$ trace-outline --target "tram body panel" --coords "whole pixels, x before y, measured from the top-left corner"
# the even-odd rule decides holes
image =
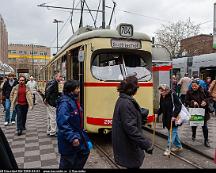
[[[139,81],[140,87],[135,97],[140,106],[149,109],[149,115],[153,115],[153,92],[152,75],[151,66],[152,68],[151,43],[150,39],[147,35],[140,33],[134,33],[134,36],[126,38],[127,37],[122,37],[115,31],[107,31],[91,31],[82,35],[80,35],[66,43],[53,59],[46,67],[46,81],[50,80],[54,70],[62,70],[57,68],[58,64],[57,61],[61,61],[61,59],[67,57],[66,66],[68,71],[66,71],[67,80],[74,79],[73,76],[74,69],[72,69],[75,62],[71,60],[73,53],[82,48],[84,52],[84,61],[78,63],[79,68],[78,77],[83,76],[80,88],[82,93],[81,99],[83,100],[84,118],[84,127],[88,132],[97,133],[101,130],[111,130],[112,124],[112,118],[115,105],[119,95],[117,88],[121,80],[123,80],[125,76],[136,73],[140,79]],[[74,56],[79,56],[79,52]],[[68,62],[69,59],[72,62]]]

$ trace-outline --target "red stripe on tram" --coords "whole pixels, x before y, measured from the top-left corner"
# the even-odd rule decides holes
[[[108,119],[100,118],[87,117],[87,123],[89,124],[96,125],[111,126],[112,126],[112,119]]]
[[[157,66],[159,67],[154,66],[152,67],[152,71],[170,71],[172,69],[172,65],[168,65],[170,66]]]
[[[87,123],[93,125],[110,126],[112,126],[112,119],[99,118],[87,117]],[[148,115],[147,119],[147,123],[151,123],[154,122],[154,115]]]
[[[85,82],[84,85],[86,87],[116,87],[119,85],[119,81],[118,83],[111,82],[113,83],[107,82],[102,83],[90,82]],[[151,82],[149,83],[139,83],[138,85],[141,87],[152,87],[153,85],[153,83]]]

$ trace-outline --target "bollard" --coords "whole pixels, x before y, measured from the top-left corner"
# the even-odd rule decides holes
[[[215,153],[214,162],[216,165],[216,150],[215,148]]]

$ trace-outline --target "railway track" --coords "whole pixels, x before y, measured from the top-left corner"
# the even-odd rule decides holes
[[[206,167],[202,165],[201,164],[203,163],[198,163],[192,160],[193,159],[188,159],[187,156],[182,156],[179,154],[172,152],[171,151],[171,155],[181,160],[197,169],[205,169],[209,167]],[[213,164],[213,160],[210,156],[206,155],[201,152],[189,147],[184,144],[183,144],[185,152],[189,151],[190,152],[194,154],[194,156],[195,154],[197,159],[199,157],[205,159],[206,162],[209,162]],[[167,139],[167,137],[161,134],[157,133],[154,135],[157,135],[158,138]],[[154,146],[162,150],[164,150],[164,146],[160,145],[155,143]],[[149,128],[145,128],[147,127],[143,128],[143,129],[152,134],[153,134],[153,130]],[[215,167],[216,169],[216,166]]]
[[[106,152],[103,148],[98,145],[99,144],[94,143],[95,148],[98,150],[99,150],[99,152],[103,154],[103,155],[106,159],[112,166],[112,167],[117,169],[121,169],[121,167],[115,163],[115,161],[108,155],[110,154]]]
[[[193,151],[184,149],[184,151],[182,152],[186,153],[185,157],[180,154],[172,152],[171,153],[170,159],[175,159],[177,163],[179,159],[180,160],[183,161],[180,163],[184,163],[187,165],[191,165],[188,167],[196,169],[204,169],[209,168],[208,166],[204,165],[203,162],[196,161],[195,159],[190,159],[188,155],[186,154],[190,153],[190,155],[194,155],[195,158],[199,158],[199,157],[207,162],[212,162],[212,166],[213,165],[213,161],[211,159],[197,153]],[[100,142],[104,139],[101,140],[101,138],[98,143],[97,140],[94,140],[94,146],[104,157],[110,164],[113,169],[120,169],[124,168],[118,165],[117,165],[113,159],[113,157],[111,141],[109,141],[109,144],[107,141],[103,142]],[[157,143],[154,146],[160,150],[160,153],[163,153],[164,149],[164,145],[161,145]],[[161,138],[166,141],[165,139],[159,136],[156,136],[160,138]],[[159,157],[166,157],[160,154],[158,154],[161,156]],[[169,168],[169,165],[167,165],[167,168]],[[153,155],[153,157],[155,153],[154,151]],[[152,168],[154,168],[153,166]],[[216,166],[215,167],[216,169]]]

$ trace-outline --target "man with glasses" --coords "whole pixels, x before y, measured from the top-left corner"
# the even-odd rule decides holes
[[[54,79],[50,81],[46,84],[45,93],[45,97],[44,102],[47,106],[47,114],[48,118],[47,125],[47,135],[49,135],[51,137],[55,137],[57,136],[57,132],[56,115],[56,107],[57,101],[60,96],[60,94],[58,84],[62,81],[62,77],[60,72],[59,71],[55,71],[54,74]]]

